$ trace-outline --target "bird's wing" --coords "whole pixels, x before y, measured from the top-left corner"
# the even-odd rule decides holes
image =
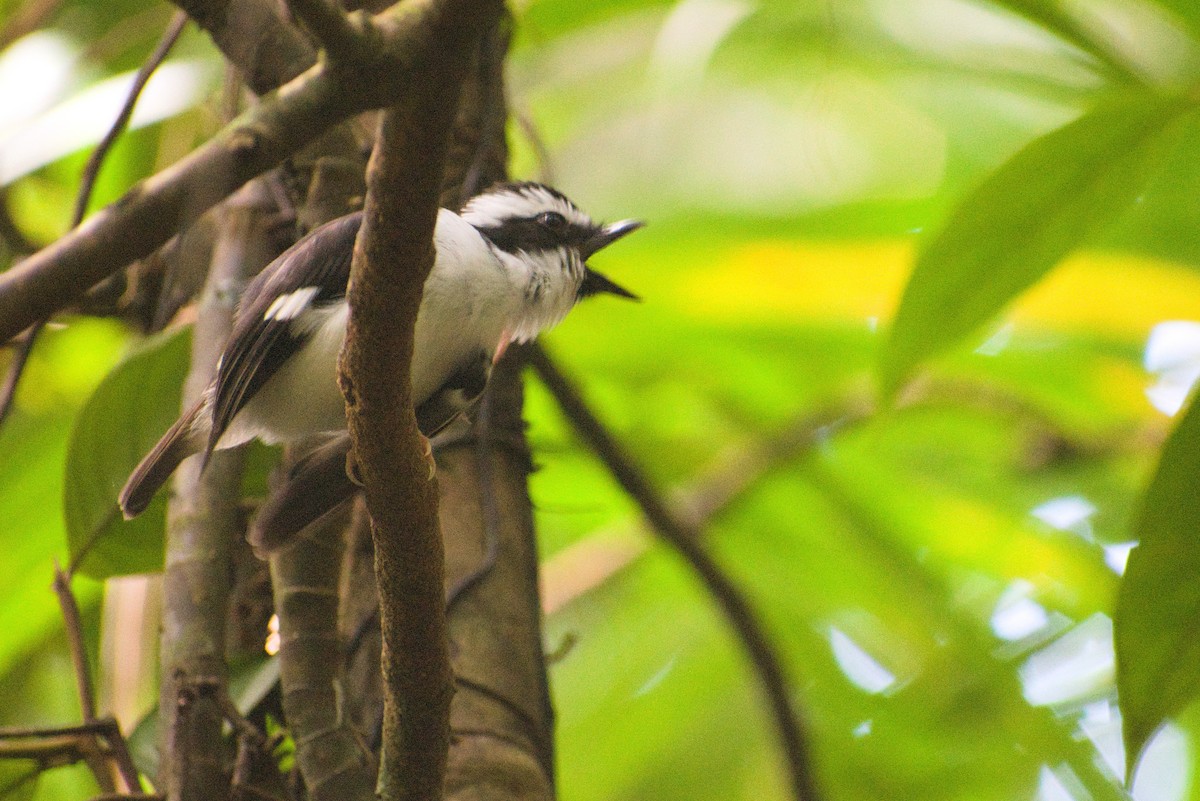
[[[361,223],[361,212],[339,218],[316,229],[282,254],[254,279],[244,293],[234,329],[220,361],[212,399],[212,427],[205,453],[206,459],[235,416],[286,360],[296,353],[313,333],[298,320],[310,308],[344,299],[348,280],[354,240]]]

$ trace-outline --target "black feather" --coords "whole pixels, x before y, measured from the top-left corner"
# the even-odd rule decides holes
[[[235,325],[218,369],[212,407],[212,426],[205,452],[206,460],[239,411],[291,356],[303,347],[309,336],[308,332],[298,333],[290,320],[265,319],[266,312],[278,298],[309,286],[318,288],[311,305],[327,304],[345,299],[354,241],[361,223],[361,211],[320,226],[282,254],[253,280],[244,294]]]

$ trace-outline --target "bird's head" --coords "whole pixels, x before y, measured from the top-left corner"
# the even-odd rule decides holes
[[[536,303],[543,301],[553,304],[572,303],[591,295],[605,293],[633,299],[638,297],[591,268],[586,261],[598,251],[644,225],[640,221],[626,220],[609,224],[598,224],[559,191],[539,183],[498,183],[471,199],[459,215],[475,227],[509,261],[516,261],[530,270],[529,301]]]

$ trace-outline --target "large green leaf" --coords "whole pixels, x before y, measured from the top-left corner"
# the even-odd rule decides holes
[[[72,559],[80,562],[81,572],[96,577],[156,571],[161,568],[165,502],[160,496],[141,516],[126,522],[115,503],[119,489],[138,462],[179,414],[181,387],[188,367],[191,341],[190,328],[180,328],[148,340],[108,375],[80,412],[68,448],[64,494],[64,510]]]
[[[1096,59],[1098,65],[1117,78],[1137,80],[1139,76],[1122,55],[1119,48],[1083,23],[1058,0],[991,0],[994,4],[1026,18],[1045,30],[1053,33]]]
[[[1149,171],[1158,164],[1169,140],[1170,124],[1193,106],[1181,99],[1137,96],[1103,104],[1072,123],[1029,144],[968,196],[919,256],[883,352],[881,375],[884,393],[891,395],[918,363],[946,349],[985,322],[1036,281],[1095,230],[1111,221],[1134,201]]]
[[[1121,700],[1127,760],[1132,766],[1146,742],[1165,718],[1178,712],[1200,694],[1200,619],[1200,563],[1200,403],[1195,398],[1166,444],[1157,470],[1145,494],[1134,530],[1141,543],[1132,551],[1118,597],[1115,620],[1118,689]]]
[[[1200,39],[1200,5],[1193,0],[1156,0],[1159,6],[1171,13],[1188,27],[1193,36]]]

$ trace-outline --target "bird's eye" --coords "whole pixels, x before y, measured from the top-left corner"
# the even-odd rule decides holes
[[[567,222],[565,217],[560,213],[552,211],[548,211],[540,214],[536,217],[536,222],[541,225],[552,230],[559,230],[566,226]]]

